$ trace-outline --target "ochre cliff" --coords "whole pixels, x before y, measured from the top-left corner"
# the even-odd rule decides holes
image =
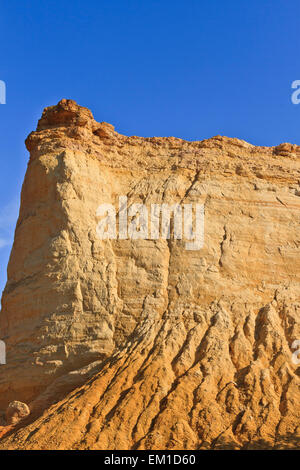
[[[129,137],[118,134],[110,124],[95,122],[90,111],[69,100],[62,100],[57,106],[46,108],[36,130],[26,140],[30,158],[21,196],[21,207],[8,269],[8,281],[3,294],[0,321],[0,337],[7,345],[7,365],[0,365],[0,409],[4,412],[12,401],[26,402],[31,411],[30,416],[16,426],[0,427],[0,449],[122,449],[275,448],[300,446],[300,367],[292,357],[292,343],[300,338],[300,147],[286,143],[275,147],[256,147],[240,140],[217,136],[204,141],[190,142],[175,138],[153,138]],[[201,203],[205,208],[205,245],[199,250],[187,250],[184,241],[174,239],[100,240],[97,235],[97,209],[100,204],[111,203],[118,209],[119,195],[128,197],[128,204]]]

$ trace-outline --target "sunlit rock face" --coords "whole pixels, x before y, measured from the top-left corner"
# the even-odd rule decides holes
[[[96,122],[90,111],[69,100],[63,100],[56,106],[46,108],[36,130],[26,140],[30,158],[22,191],[20,212],[8,269],[8,281],[3,294],[0,318],[0,337],[6,344],[6,365],[0,365],[0,408],[4,413],[10,402],[19,401],[29,405],[31,421],[1,440],[0,448],[44,449],[163,449],[299,447],[300,427],[299,363],[291,345],[300,338],[300,147],[286,143],[275,147],[256,147],[243,141],[219,136],[203,141],[189,142],[174,137],[160,138],[129,137],[118,134],[110,124]],[[174,238],[174,223],[171,219],[170,238],[151,237],[150,216],[153,204],[203,206],[204,210],[204,245],[199,249],[187,249],[186,240]],[[128,215],[133,204],[143,204],[149,217],[148,236],[135,239],[120,235],[120,197],[127,197],[127,230],[133,218]],[[115,208],[115,238],[99,239],[99,205],[108,204]]]

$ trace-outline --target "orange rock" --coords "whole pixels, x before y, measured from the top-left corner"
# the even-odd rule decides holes
[[[7,426],[0,426],[0,439],[6,435],[7,433],[13,429],[13,426],[11,425]]]
[[[175,138],[122,136],[106,123],[96,123],[90,111],[71,100],[62,100],[57,106],[46,108],[35,132],[31,133],[26,142],[30,159],[22,191],[20,213],[8,269],[8,281],[3,294],[0,321],[0,338],[7,338],[7,364],[0,366],[0,409],[5,410],[11,401],[18,400],[30,404],[33,420],[0,441],[0,449],[103,449],[296,448],[300,439],[299,366],[293,362],[291,346],[300,336],[300,245],[299,241],[300,147],[286,143],[273,148],[254,146],[241,140],[218,136],[204,141],[190,142]],[[205,204],[205,240],[202,250],[188,251],[183,240],[99,240],[96,231],[98,205],[111,202],[117,208],[120,195],[127,195],[129,203]]]

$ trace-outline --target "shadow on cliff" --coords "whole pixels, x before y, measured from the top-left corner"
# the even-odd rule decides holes
[[[253,440],[239,447],[236,442],[231,441],[225,438],[219,438],[217,443],[212,447],[208,446],[208,449],[219,450],[300,450],[300,438],[292,435],[287,436],[279,438],[281,439],[275,444],[271,443],[262,439],[255,441]]]

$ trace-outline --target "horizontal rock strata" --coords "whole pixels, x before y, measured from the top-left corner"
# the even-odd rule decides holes
[[[0,365],[0,409],[4,412],[12,401],[29,404],[31,415],[24,422],[2,433],[0,449],[113,449],[294,448],[300,445],[300,370],[291,347],[300,336],[300,147],[288,144],[271,147],[257,147],[237,139],[217,136],[207,140],[192,142],[172,137],[158,139],[119,135],[109,123],[96,123],[90,111],[69,100],[63,100],[56,106],[46,108],[36,130],[26,140],[30,158],[21,196],[21,207],[8,269],[8,281],[3,294],[0,318],[0,335],[7,347],[7,365]],[[106,202],[118,208],[119,196],[127,196],[128,207],[139,202],[150,208],[151,204],[203,204],[205,212],[204,246],[198,250],[186,250],[185,240],[169,239],[98,239],[96,228],[98,223],[97,208]]]

